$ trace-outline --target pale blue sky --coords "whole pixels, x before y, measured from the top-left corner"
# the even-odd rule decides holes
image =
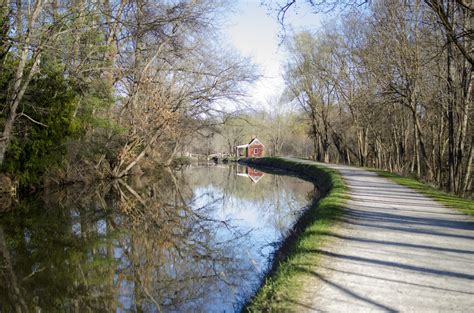
[[[278,24],[276,17],[276,13],[269,14],[268,8],[260,6],[260,0],[239,0],[235,5],[234,12],[230,14],[223,31],[224,35],[231,45],[235,47],[242,55],[251,57],[253,61],[260,69],[260,73],[264,76],[251,87],[250,92],[253,96],[249,101],[254,105],[261,103],[265,103],[268,98],[278,95],[284,88],[284,83],[282,77],[282,67],[285,62],[285,51],[284,46],[279,46],[280,41],[279,34],[281,35],[281,28]],[[292,28],[295,30],[307,29],[314,30],[320,27],[320,20],[321,16],[311,13],[307,6],[302,6],[295,10],[289,11],[287,15],[288,30]]]

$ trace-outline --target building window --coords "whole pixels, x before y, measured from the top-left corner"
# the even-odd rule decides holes
[[[254,154],[258,154],[258,148],[254,148]]]

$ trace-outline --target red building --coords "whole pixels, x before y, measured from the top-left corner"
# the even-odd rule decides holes
[[[236,150],[237,158],[244,157],[263,157],[265,154],[265,146],[260,142],[256,136],[253,136],[252,140],[247,144],[245,145],[240,145],[236,147]]]

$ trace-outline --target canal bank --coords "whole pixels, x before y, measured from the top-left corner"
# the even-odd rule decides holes
[[[283,171],[290,175],[296,176],[314,184],[319,191],[319,196],[315,198],[309,207],[299,219],[288,236],[282,243],[274,257],[273,265],[257,293],[246,305],[243,310],[248,312],[267,311],[291,311],[298,301],[300,291],[311,272],[318,266],[321,255],[315,252],[328,242],[330,230],[334,228],[346,200],[346,187],[340,174],[334,170],[302,160],[285,158],[267,157],[255,159],[241,159],[240,162],[265,171]]]

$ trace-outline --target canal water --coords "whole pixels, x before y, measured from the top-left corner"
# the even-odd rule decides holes
[[[244,303],[254,294],[270,264],[272,254],[305,207],[311,202],[315,190],[312,184],[293,177],[267,174],[244,166],[215,166],[189,167],[177,172],[165,171],[94,186],[74,186],[58,191],[48,191],[20,201],[15,208],[0,214],[0,312],[238,312]]]

